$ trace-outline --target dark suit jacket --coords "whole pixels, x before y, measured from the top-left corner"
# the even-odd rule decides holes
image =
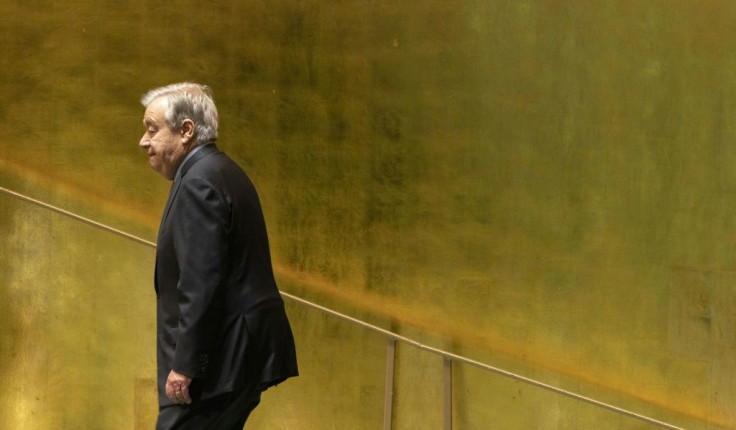
[[[180,179],[175,179],[162,219],[157,242],[155,280],[157,299],[157,347],[159,403],[162,407],[173,403],[165,396],[165,385],[169,372],[173,370],[194,378],[192,385],[193,398],[207,398],[240,388],[250,383],[260,383],[264,389],[298,373],[293,336],[273,274],[265,223],[256,190],[244,171],[213,144],[202,148],[183,164]]]

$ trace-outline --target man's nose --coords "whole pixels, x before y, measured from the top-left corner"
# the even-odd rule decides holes
[[[139,146],[145,148],[149,146],[150,146],[150,141],[146,138],[145,134],[140,140],[139,142]]]

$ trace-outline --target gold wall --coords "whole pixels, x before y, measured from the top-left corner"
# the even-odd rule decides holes
[[[261,192],[281,289],[434,345],[689,429],[736,428],[736,222],[735,92],[736,88],[736,3],[729,1],[514,0],[456,1],[221,1],[123,2],[110,0],[59,2],[6,0],[0,4],[0,185],[57,205],[153,241],[169,185],[150,170],[137,144],[142,131],[139,97],[149,88],[185,79],[211,84],[221,113],[220,146],[245,167]],[[0,194],[0,428],[149,429],[155,419],[153,250]],[[253,428],[376,429],[382,424],[385,341],[378,336],[289,302],[303,375],[268,392],[252,417]],[[650,425],[466,366],[455,365],[454,429],[638,429]],[[442,359],[407,347],[398,347],[394,429],[442,428]]]

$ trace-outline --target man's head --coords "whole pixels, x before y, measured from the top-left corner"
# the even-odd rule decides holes
[[[178,167],[188,152],[198,145],[214,142],[217,138],[218,114],[210,90],[207,86],[191,83],[177,83],[149,91],[140,101],[146,109],[143,121],[146,131],[138,144],[147,151],[151,167],[168,179],[173,179]]]

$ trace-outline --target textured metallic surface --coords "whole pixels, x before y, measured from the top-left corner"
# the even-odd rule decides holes
[[[736,428],[736,330],[736,240],[736,163],[734,119],[736,4],[729,1],[559,1],[373,2],[261,1],[147,4],[79,0],[68,4],[9,1],[0,4],[0,39],[3,44],[0,121],[0,184],[152,241],[168,186],[149,170],[136,144],[142,129],[138,97],[148,88],[187,78],[212,84],[221,112],[221,146],[245,166],[261,192],[283,288],[432,344],[691,429]],[[150,428],[152,348],[151,255],[145,247],[104,235],[18,201],[0,199],[0,326],[0,428]],[[255,427],[323,429],[345,419],[344,428],[375,428],[381,424],[385,341],[292,307],[305,375],[268,393],[253,417]],[[455,428],[641,428],[637,423],[461,365],[453,370]],[[437,428],[442,424],[442,363],[397,346],[394,428]],[[330,402],[316,401],[326,391]]]
[[[384,404],[384,429],[390,429],[392,425],[393,413],[393,407],[395,348],[396,340],[442,357],[444,361],[444,379],[443,383],[444,397],[444,429],[451,429],[453,421],[452,398],[453,385],[452,380],[453,360],[490,371],[570,398],[595,405],[626,416],[635,418],[651,424],[667,428],[678,429],[678,427],[611,405],[547,384],[508,371],[430,346],[334,310],[282,291],[282,296],[303,306],[318,310],[336,318],[348,321],[357,326],[382,335],[387,339],[387,356]],[[152,248],[156,248],[155,244],[114,228],[86,218],[68,211],[10,190],[0,187],[0,194],[8,195],[43,208],[54,213],[61,214],[81,223],[93,226],[104,231]]]

